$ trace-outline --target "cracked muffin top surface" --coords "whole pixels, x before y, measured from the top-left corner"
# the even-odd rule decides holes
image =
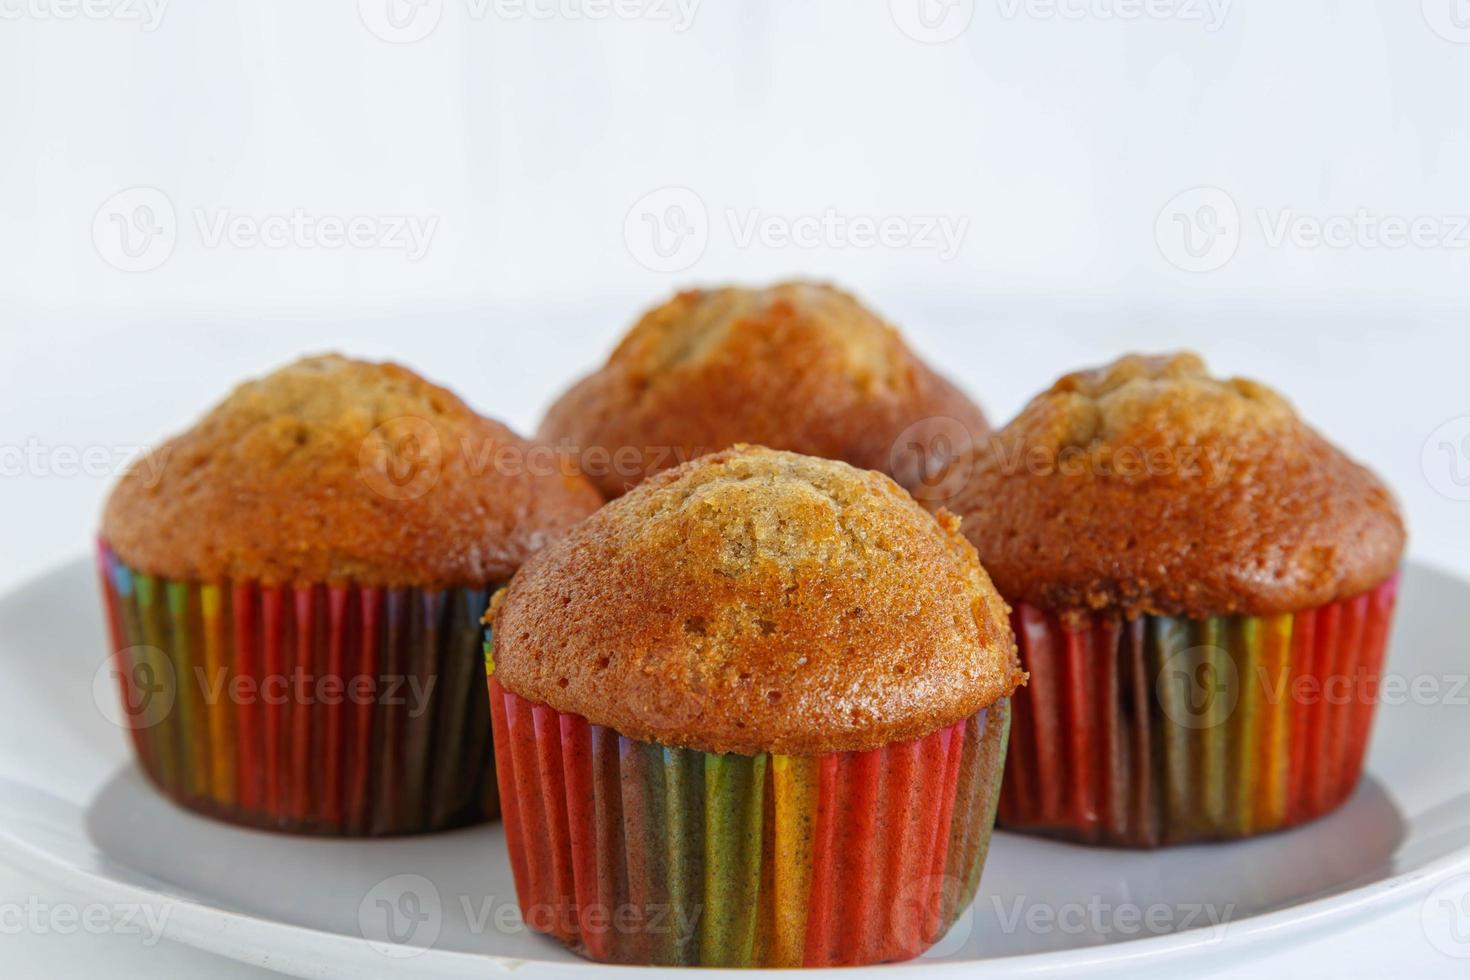
[[[754,443],[847,462],[887,473],[912,490],[927,473],[943,468],[946,442],[900,438],[914,424],[936,419],[977,439],[989,431],[983,414],[974,402],[912,354],[897,330],[845,292],[823,283],[787,282],[763,289],[729,288],[688,290],[646,313],[622,339],[605,365],[573,386],[548,410],[538,437],[581,456],[588,476],[611,499],[649,474],[736,443]]]
[[[807,754],[865,749],[922,736],[967,717],[1012,692],[1022,680],[1006,608],[951,515],[930,516],[888,477],[833,461],[741,445],[660,473],[608,505],[531,560],[493,601],[488,615],[494,676],[509,691],[635,738],[715,752]]]
[[[601,504],[596,491],[564,461],[472,411],[457,396],[402,367],[326,355],[304,359],[240,386],[187,431],[150,451],[123,475],[105,505],[101,534],[118,558],[138,571],[179,580],[215,582],[245,580],[269,584],[350,583],[369,586],[480,587],[506,581],[527,556]]]
[[[1119,609],[1128,614],[1184,615],[1194,618],[1227,614],[1269,615],[1308,609],[1361,593],[1387,580],[1398,566],[1405,544],[1405,527],[1393,496],[1375,475],[1346,456],[1300,419],[1284,397],[1248,379],[1214,379],[1194,353],[1157,356],[1130,355],[1104,367],[1068,374],[1036,398],[967,463],[952,468],[953,486],[935,497],[963,516],[963,528],[1006,598],[1052,609]]]

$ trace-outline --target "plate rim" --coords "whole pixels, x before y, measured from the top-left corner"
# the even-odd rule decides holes
[[[399,958],[383,953],[372,940],[222,908],[88,868],[31,842],[0,820],[0,858],[53,884],[103,901],[168,905],[169,911],[160,931],[165,938],[199,950],[284,975],[308,977],[358,976],[363,963],[400,963],[426,975],[470,976],[476,970],[514,971],[525,976],[595,976],[610,973],[659,971],[659,975],[810,975],[802,968],[749,970],[696,967],[652,967],[506,956],[493,953],[428,948]],[[1230,921],[1220,936],[1212,937],[1208,926],[1072,949],[1006,955],[982,960],[921,960],[848,968],[844,971],[863,976],[880,969],[886,976],[967,976],[980,964],[992,976],[1077,975],[1099,968],[1129,964],[1158,966],[1213,947],[1251,960],[1269,952],[1271,943],[1337,932],[1365,919],[1379,917],[1427,895],[1447,879],[1470,872],[1470,843],[1414,868],[1302,902]],[[0,593],[0,605],[6,605],[45,580],[90,563],[83,554],[55,563]],[[1470,577],[1439,562],[1406,555],[1404,562],[1452,579],[1470,590]],[[3,782],[47,794],[47,788],[4,778]],[[459,969],[443,972],[451,963]]]
[[[369,940],[220,908],[114,877],[68,862],[29,843],[0,822],[0,853],[58,886],[82,892],[96,900],[168,905],[170,911],[162,929],[164,937],[206,952],[287,975],[328,977],[357,975],[350,966],[361,959],[382,965],[399,962],[427,975],[439,975],[435,965],[454,963],[464,968],[447,975],[467,975],[472,969],[513,971],[526,976],[594,976],[613,971],[644,972],[655,970],[664,975],[797,975],[810,974],[805,969],[713,969],[701,967],[651,967],[504,956],[498,954],[429,948],[400,958],[383,954]],[[1431,891],[1445,880],[1470,870],[1470,846],[1409,871],[1298,904],[1232,921],[1219,937],[1211,939],[1209,926],[1074,949],[1009,955],[983,960],[944,961],[922,960],[848,968],[855,976],[878,970],[892,976],[956,976],[970,973],[980,964],[992,976],[1077,975],[1093,968],[1144,962],[1155,966],[1207,949],[1230,949],[1234,954],[1261,955],[1272,941],[1336,932],[1366,918],[1385,914]],[[332,962],[316,962],[312,969],[289,969],[297,959],[289,950],[313,948],[331,947],[341,956]],[[290,946],[255,954],[251,944],[285,940]],[[221,938],[232,922],[246,927],[232,944]]]

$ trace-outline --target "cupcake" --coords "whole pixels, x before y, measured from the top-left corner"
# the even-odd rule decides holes
[[[989,431],[983,414],[964,394],[915,357],[896,330],[848,294],[831,286],[792,281],[764,289],[727,288],[685,291],[645,315],[620,342],[604,367],[574,385],[548,410],[538,438],[580,458],[584,471],[608,498],[616,497],[649,474],[740,442],[757,443],[887,472],[913,493],[944,468],[952,455]]]
[[[154,450],[120,480],[106,504],[98,546],[103,596],[125,712],[141,768],[163,793],[187,808],[249,826],[331,835],[380,835],[432,831],[485,819],[497,813],[479,621],[487,597],[533,552],[600,504],[595,491],[558,461],[403,367],[324,356],[303,360],[237,389],[191,429]]]
[[[959,476],[967,483],[950,502],[1002,594],[1013,607],[1012,621],[1030,684],[1016,700],[1009,767],[1000,818],[1002,826],[1088,842],[1141,847],[1251,835],[1300,823],[1326,813],[1348,798],[1361,772],[1405,539],[1402,519],[1386,486],[1299,419],[1285,399],[1254,381],[1212,379],[1198,356],[1128,357],[1102,368],[1067,375],[1030,403]]]
[[[658,474],[529,560],[488,612],[489,687],[507,844],[524,920],[592,959],[617,963],[723,966],[821,966],[868,963],[916,956],[942,934],[972,899],[984,863],[1003,766],[1011,692],[1021,680],[1004,606],[951,516],[935,521],[891,480],[841,463],[741,445]]]

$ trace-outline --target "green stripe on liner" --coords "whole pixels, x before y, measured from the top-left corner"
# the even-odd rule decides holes
[[[976,854],[971,858],[966,875],[961,905],[957,911],[961,911],[972,903],[978,891],[991,840],[990,829],[994,824],[999,802],[1009,737],[1011,718],[1011,699],[1002,699],[979,716],[979,720],[972,719],[966,722],[966,743],[975,742],[982,759],[982,772],[985,776],[980,790],[985,794],[983,805],[975,809],[970,818],[976,824],[972,830],[977,840]],[[969,729],[977,727],[978,731],[971,735]]]
[[[670,912],[664,923],[670,934],[665,949],[670,962],[685,965],[699,965],[699,928],[704,870],[704,849],[701,845],[704,829],[704,754],[693,750],[662,747],[662,773],[664,780],[664,816],[666,858],[665,871]]]
[[[188,619],[190,587],[187,583],[167,582],[165,586],[170,620],[170,656],[177,686],[176,710],[179,714],[179,730],[183,740],[178,746],[183,784],[188,791],[206,796],[210,794],[209,765],[207,756],[208,736],[203,726],[204,707],[194,668],[199,651],[194,649]]]
[[[1187,657],[1179,656],[1192,645],[1187,621],[1160,617],[1149,621],[1151,646],[1150,673],[1155,680],[1155,688],[1166,722],[1162,727],[1164,799],[1167,824],[1180,827],[1188,822],[1195,809],[1195,799],[1191,784],[1192,763],[1191,750],[1193,730],[1176,720],[1190,717],[1195,708],[1191,703],[1194,683]]]
[[[758,909],[764,779],[766,756],[705,755],[706,803],[705,889],[706,903],[701,922],[701,950],[703,965],[719,967],[743,967],[752,966]]]
[[[1240,681],[1227,646],[1228,621],[1223,617],[1211,617],[1200,622],[1198,646],[1203,667],[1199,682],[1205,686],[1202,725],[1197,734],[1199,770],[1201,775],[1200,802],[1208,825],[1216,827],[1226,826],[1228,812],[1228,743],[1230,732],[1229,721],[1236,692],[1228,687]]]
[[[169,646],[166,612],[157,601],[157,582],[152,576],[136,575],[134,579],[135,592],[142,629],[143,647],[135,650],[139,662],[147,667],[141,671],[135,666],[134,679],[143,700],[136,706],[146,718],[151,697],[177,697],[177,677],[166,651]],[[183,784],[174,733],[177,727],[166,716],[146,726],[146,735],[153,759],[167,786],[177,788]]]
[[[1232,735],[1230,743],[1234,748],[1228,783],[1231,795],[1228,814],[1229,828],[1232,833],[1243,834],[1250,831],[1253,802],[1258,791],[1257,781],[1261,775],[1258,757],[1261,722],[1259,679],[1262,675],[1262,620],[1251,617],[1244,617],[1234,621],[1236,628],[1232,630],[1232,649],[1237,650],[1239,700],[1228,726]]]

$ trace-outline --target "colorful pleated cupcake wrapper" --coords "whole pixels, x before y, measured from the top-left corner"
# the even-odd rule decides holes
[[[492,675],[489,687],[505,833],[523,921],[594,960],[629,964],[774,967],[853,965],[914,958],[940,937],[973,900],[987,853],[1004,765],[1010,708],[1004,699],[978,714],[919,739],[870,750],[809,757],[718,754],[631,740],[608,728],[506,692]]]
[[[204,583],[173,581],[138,573],[99,543],[99,571],[123,713],[141,769],[162,792],[185,807],[230,821],[264,829],[327,835],[372,836],[436,831],[485,820],[497,814],[480,620],[489,589],[430,590],[314,584],[275,586],[246,582]]]
[[[1094,843],[1142,847],[1245,836],[1289,827],[1325,814],[1346,800],[1358,781],[1366,753],[1398,583],[1397,576],[1369,592],[1315,609],[1277,616],[1192,619],[1145,616],[1130,621],[1113,614],[1057,614],[1017,602],[1012,620],[1029,683],[1014,699],[1012,739],[999,819],[1001,827]]]

